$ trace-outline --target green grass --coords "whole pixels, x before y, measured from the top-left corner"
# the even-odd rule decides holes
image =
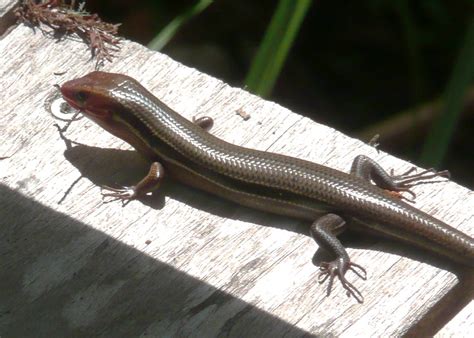
[[[149,42],[148,47],[151,49],[159,51],[163,49],[166,44],[172,39],[180,28],[188,21],[193,17],[199,14],[207,8],[214,0],[200,0],[176,17],[167,25]]]
[[[264,97],[269,96],[280,73],[289,51],[294,42],[303,20],[312,2],[311,0],[280,0],[253,62],[247,75],[245,81],[246,88],[257,95]]]

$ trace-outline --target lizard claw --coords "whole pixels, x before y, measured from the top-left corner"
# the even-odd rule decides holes
[[[417,185],[434,183],[441,182],[440,180],[433,180],[433,178],[441,177],[444,178],[449,178],[450,174],[448,170],[439,171],[439,172],[432,168],[423,171],[419,173],[411,174],[416,171],[416,167],[413,167],[401,174],[395,176],[393,169],[390,172],[390,176],[396,186],[387,191],[391,193],[396,197],[400,199],[406,200],[407,202],[414,203],[416,198],[416,194],[412,190],[411,188]],[[411,198],[404,197],[400,192],[405,192],[411,195]]]
[[[137,198],[137,196],[136,191],[134,187],[127,187],[115,188],[107,186],[102,186],[101,189],[102,198],[111,198],[105,203],[109,203],[115,201],[120,200],[124,206],[130,202],[132,200]],[[109,192],[104,192],[104,191],[108,191]]]
[[[337,276],[345,290],[348,297],[352,295],[359,303],[363,303],[364,299],[362,295],[353,284],[348,281],[345,277],[345,273],[350,270],[356,274],[360,279],[366,280],[366,270],[358,264],[349,261],[347,262],[342,259],[338,259],[330,262],[322,262],[320,266],[320,272],[318,278],[318,282],[322,284],[329,279],[327,290],[327,296],[329,296],[332,290],[332,286],[335,278]]]
[[[396,183],[401,190],[408,188],[408,189],[416,185],[425,184],[436,183],[441,181],[434,181],[431,179],[439,177],[450,179],[450,174],[448,170],[437,171],[433,168],[430,168],[419,173],[411,174],[417,169],[413,167],[403,173],[398,175],[394,175],[393,168],[390,173],[391,177]]]

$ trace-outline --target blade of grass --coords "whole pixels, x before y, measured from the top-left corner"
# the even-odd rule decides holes
[[[310,0],[280,0],[252,64],[245,80],[246,87],[252,92],[263,97],[270,94],[279,75],[288,53],[295,39],[306,13],[312,1]]]
[[[446,154],[453,133],[457,124],[462,107],[464,96],[469,85],[474,77],[474,17],[469,24],[463,45],[460,52],[444,94],[444,107],[441,114],[434,123],[426,141],[422,152],[421,161],[424,165],[431,167],[438,167],[441,163]]]
[[[185,11],[176,17],[157,34],[148,44],[148,48],[159,51],[169,42],[180,28],[188,21],[194,16],[199,14],[207,8],[214,0],[200,0],[190,7]]]

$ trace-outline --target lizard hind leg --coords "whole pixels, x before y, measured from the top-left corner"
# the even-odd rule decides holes
[[[437,172],[433,168],[425,170],[419,173],[411,174],[417,169],[414,167],[399,175],[395,175],[392,169],[389,173],[385,170],[374,160],[364,155],[359,155],[354,160],[351,167],[350,173],[363,179],[375,183],[375,185],[387,191],[396,197],[413,202],[413,201],[402,196],[400,193],[405,192],[409,193],[413,199],[416,198],[416,194],[410,189],[414,186],[422,184],[428,184],[438,182],[431,179],[439,177],[449,178],[450,176],[447,170]]]
[[[353,296],[359,303],[363,303],[364,299],[362,295],[353,284],[348,281],[345,276],[347,271],[352,271],[361,279],[366,280],[366,270],[361,266],[352,262],[341,242],[335,236],[345,229],[345,222],[340,216],[333,214],[327,214],[316,220],[311,226],[310,231],[312,236],[320,247],[331,254],[336,257],[333,261],[320,263],[320,272],[317,280],[321,284],[328,280],[327,297],[331,293],[334,280],[337,277],[346,291],[348,296]]]

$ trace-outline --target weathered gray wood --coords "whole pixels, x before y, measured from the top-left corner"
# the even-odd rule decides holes
[[[0,0],[0,21],[2,20],[4,15],[10,11],[16,6],[19,1],[17,0]]]
[[[0,41],[0,99],[2,103],[0,155],[13,155],[0,163],[0,336],[76,335],[135,336],[300,336],[311,334],[353,336],[376,336],[399,335],[413,328],[445,295],[460,284],[449,266],[441,268],[429,263],[429,255],[420,255],[421,262],[412,258],[417,251],[398,252],[396,244],[374,240],[353,245],[348,251],[355,261],[367,268],[369,280],[364,282],[348,276],[366,297],[363,306],[348,298],[337,282],[330,298],[325,297],[325,289],[317,283],[318,269],[310,262],[318,246],[307,235],[308,224],[242,208],[171,182],[163,186],[163,194],[144,202],[135,201],[124,207],[117,203],[102,203],[99,185],[132,182],[139,178],[146,169],[146,164],[124,143],[114,138],[86,119],[72,124],[65,136],[82,144],[67,151],[53,124],[58,122],[44,109],[45,101],[56,92],[52,85],[88,73],[95,65],[82,42],[67,40],[59,43],[20,25]],[[118,59],[104,70],[125,73],[136,78],[171,107],[188,118],[197,115],[212,115],[216,123],[212,133],[230,142],[249,147],[283,153],[347,170],[354,156],[363,152],[378,160],[385,166],[403,172],[411,165],[292,112],[274,103],[263,100],[131,42],[124,41]],[[417,207],[473,235],[474,193],[452,182],[416,187]],[[236,113],[240,108],[252,116],[246,121]],[[65,71],[65,76],[53,75]]]

